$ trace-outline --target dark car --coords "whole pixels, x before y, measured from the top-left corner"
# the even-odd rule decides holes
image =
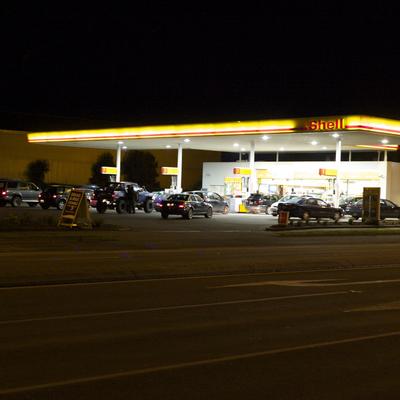
[[[144,188],[133,182],[110,182],[105,186],[95,190],[93,195],[90,201],[90,205],[96,209],[98,213],[105,213],[107,209],[115,209],[119,213],[125,213],[128,211],[127,206],[127,194],[128,186],[131,186],[136,194],[136,208],[145,210],[145,213],[151,213],[153,210],[153,202],[152,198],[153,194],[149,192]]]
[[[245,200],[245,205],[248,210],[253,213],[267,213],[272,204],[279,200],[279,196],[272,194],[253,193]]]
[[[179,194],[173,194],[167,197],[167,199],[163,200],[161,206],[161,214],[162,218],[167,219],[169,215],[181,215],[183,218],[190,219],[195,215],[203,215],[207,218],[211,218],[213,214],[213,209],[211,205],[203,200],[201,197],[195,194],[188,194],[183,193]]]
[[[54,207],[60,210],[62,210],[64,207],[70,192],[73,187],[72,185],[56,184],[53,184],[46,186],[44,190],[38,196],[40,205],[43,209],[47,209],[51,207]]]
[[[339,207],[340,207],[344,210],[353,204],[359,201],[360,199],[361,201],[363,197],[361,195],[359,196],[350,196],[343,198],[342,197],[339,201]]]
[[[400,218],[400,207],[391,201],[386,199],[380,199],[380,219],[382,220],[386,218]],[[362,217],[363,205],[363,200],[360,200],[355,203],[348,206],[345,211],[345,214],[350,215],[355,219]]]
[[[195,194],[201,197],[203,200],[211,205],[213,209],[213,212],[218,213],[228,214],[229,212],[229,205],[227,201],[221,196],[218,194],[219,193],[206,191],[197,190],[195,191],[188,191],[183,193],[191,194]]]
[[[10,204],[14,207],[18,207],[25,203],[32,207],[36,207],[39,201],[38,196],[41,190],[34,183],[21,180],[11,179],[0,179],[0,206],[5,206],[6,204]]]
[[[341,208],[337,208],[333,207],[321,199],[312,197],[298,197],[290,199],[286,202],[279,203],[278,208],[278,213],[281,211],[285,211],[289,212],[289,218],[294,217],[300,218],[307,221],[311,218],[317,218],[315,219],[325,218],[329,218],[338,221],[343,215],[343,211]]]

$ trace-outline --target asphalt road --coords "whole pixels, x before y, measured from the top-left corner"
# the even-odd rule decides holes
[[[162,279],[107,283],[64,285],[0,289],[1,312],[0,328],[0,397],[10,399],[240,399],[397,399],[400,395],[399,369],[400,349],[400,269],[396,267],[377,267],[280,273]]]
[[[399,235],[371,236],[301,237],[279,236],[265,230],[266,224],[277,220],[263,215],[218,215],[210,220],[201,217],[188,221],[177,217],[164,221],[156,214],[139,213],[123,216],[112,213],[106,214],[104,224],[122,225],[122,231],[22,231],[0,232],[0,399],[239,399],[396,399],[400,397],[399,367],[400,351],[400,239]],[[56,210],[2,208],[0,213],[28,213],[32,215],[59,215]],[[125,231],[123,222],[130,225]]]

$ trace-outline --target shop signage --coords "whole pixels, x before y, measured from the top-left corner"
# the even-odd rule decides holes
[[[179,171],[180,170],[176,167],[161,167],[161,175],[178,175]]]
[[[64,226],[71,227],[80,226],[88,228],[92,228],[91,218],[89,212],[89,207],[87,203],[85,192],[81,190],[72,189],[69,195],[58,222],[58,226]]]
[[[115,167],[102,166],[101,169],[101,174],[116,175],[117,173],[117,168]]]
[[[241,178],[239,177],[225,177],[224,179],[224,183],[241,183]]]
[[[341,119],[331,120],[314,120],[308,121],[305,123],[304,130],[311,131],[330,131],[341,130],[345,129],[344,118],[339,118]]]
[[[380,216],[380,187],[363,187],[363,204],[362,219],[366,224],[370,224],[375,225],[379,224]]]
[[[336,177],[337,175],[337,170],[335,169],[330,169],[320,168],[319,171],[319,175],[322,176],[327,176]]]
[[[268,178],[268,170],[266,169],[258,169],[257,168],[256,173],[257,178],[262,179]]]
[[[233,173],[236,175],[251,175],[251,169],[247,168],[240,168],[237,167],[233,168]]]

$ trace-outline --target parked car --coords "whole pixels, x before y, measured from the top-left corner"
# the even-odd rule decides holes
[[[7,179],[0,179],[0,206],[5,206],[6,204],[10,204],[14,207],[18,207],[25,203],[31,207],[35,207],[39,202],[38,196],[40,192],[40,190],[38,186],[31,182],[21,180]]]
[[[363,196],[361,195],[357,196],[350,196],[339,199],[339,207],[340,207],[344,210],[353,204],[363,199]]]
[[[400,218],[400,207],[392,201],[385,199],[380,199],[380,219],[382,220],[386,218]],[[363,203],[362,199],[354,203],[347,206],[345,210],[345,214],[350,215],[355,219],[362,217]]]
[[[279,196],[274,194],[253,193],[245,200],[245,205],[248,210],[253,213],[258,213],[262,212],[264,213],[268,213],[268,209],[272,206],[271,205],[279,200]]]
[[[289,212],[289,218],[294,217],[300,218],[307,221],[311,218],[317,218],[315,219],[325,218],[329,218],[338,221],[343,215],[343,210],[340,208],[333,207],[322,199],[311,197],[298,197],[287,200],[289,201],[279,203],[278,208],[278,213],[281,211],[285,211]]]
[[[271,215],[273,216],[277,216],[278,214],[278,206],[280,203],[289,201],[290,199],[302,197],[296,194],[289,194],[291,195],[287,195],[281,198],[277,201],[271,204],[271,205],[266,211],[266,213]]]
[[[214,213],[219,213],[228,214],[229,212],[229,205],[227,201],[221,196],[218,194],[219,193],[206,191],[197,190],[195,191],[187,191],[183,193],[191,194],[195,194],[199,196],[206,202],[210,204],[211,204]]]
[[[213,214],[213,209],[211,205],[203,200],[201,197],[195,194],[182,193],[180,194],[172,194],[162,201],[161,208],[161,215],[163,219],[167,219],[169,215],[181,215],[183,218],[190,219],[195,215],[203,215],[207,218],[211,218]]]
[[[164,192],[166,191],[155,191],[157,192],[153,192],[152,201],[153,199],[153,206],[155,211],[160,212],[161,210],[161,205],[163,200],[167,198],[170,194],[166,193]]]
[[[93,195],[90,201],[90,205],[96,209],[100,213],[105,213],[107,209],[114,209],[119,213],[123,213],[127,212],[127,200],[126,198],[128,185],[132,185],[133,189],[137,194],[137,198],[136,205],[139,209],[143,209],[147,213],[153,212],[153,206],[152,193],[149,192],[144,188],[133,182],[111,182],[104,187],[95,190]]]
[[[55,207],[59,210],[63,209],[67,200],[68,196],[70,192],[73,187],[72,185],[60,184],[51,184],[46,186],[44,190],[40,192],[39,197],[38,195],[40,205],[43,209],[47,209],[51,207]]]

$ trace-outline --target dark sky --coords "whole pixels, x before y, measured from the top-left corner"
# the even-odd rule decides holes
[[[239,8],[222,10],[198,9],[172,10],[164,5],[147,10],[130,8],[124,9],[98,6],[95,10],[70,9],[48,9],[39,5],[21,11],[21,5],[1,6],[0,116],[7,113],[71,117],[112,121],[124,124],[237,120],[241,119],[308,116],[360,113],[400,118],[399,39],[396,10],[382,7],[366,9],[344,6],[305,7],[296,6],[269,7],[249,10]]]

